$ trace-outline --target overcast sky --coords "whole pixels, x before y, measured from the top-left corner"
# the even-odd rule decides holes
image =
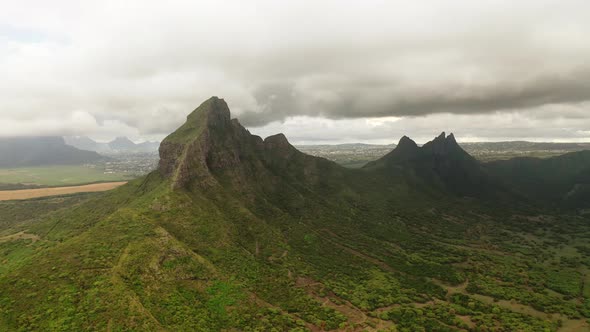
[[[283,131],[293,143],[395,142],[404,134],[423,142],[443,131],[454,132],[459,141],[487,140],[590,141],[590,0],[444,1],[318,1],[152,1],[140,0],[64,1],[0,0],[0,135],[87,135],[103,141],[124,134],[135,140],[160,139],[184,122],[186,115],[208,97],[215,95],[226,99],[235,117],[254,133],[264,136]]]

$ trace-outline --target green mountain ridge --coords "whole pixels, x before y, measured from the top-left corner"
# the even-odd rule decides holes
[[[536,158],[516,158],[486,163],[486,168],[492,173],[499,177],[509,180],[513,187],[532,199],[556,206],[587,208],[590,204],[590,151],[569,152],[563,155],[544,159]]]
[[[0,252],[4,260],[0,270],[0,330],[13,331],[44,330],[67,331],[94,330],[119,331],[324,331],[556,331],[563,326],[587,327],[586,318],[590,317],[590,298],[584,276],[590,264],[582,241],[590,236],[587,217],[573,213],[563,214],[527,203],[510,204],[496,196],[506,194],[504,186],[489,179],[486,166],[475,161],[456,144],[453,136],[441,136],[420,148],[404,137],[394,151],[379,161],[360,169],[348,169],[330,161],[298,152],[281,133],[264,139],[250,134],[236,119],[232,120],[226,102],[213,96],[189,115],[185,124],[161,142],[159,169],[116,190],[100,194],[19,202],[4,202],[0,207]],[[65,208],[54,208],[57,199]]]

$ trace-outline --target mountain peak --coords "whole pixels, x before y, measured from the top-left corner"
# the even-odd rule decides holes
[[[397,146],[397,148],[405,149],[406,148],[417,148],[418,146],[412,139],[407,136],[403,136],[400,140]]]
[[[272,154],[278,156],[283,159],[288,159],[292,155],[297,152],[296,148],[290,144],[285,135],[280,133],[268,137],[264,139],[264,148],[267,152]]]
[[[483,193],[486,189],[479,190],[481,186],[487,186],[484,173],[477,161],[459,146],[453,134],[447,135],[443,132],[431,141],[419,147],[410,139],[404,136],[400,141],[398,147],[380,159],[366,165],[365,168],[395,168],[397,173],[400,169],[409,170],[412,174],[420,176],[424,181],[428,181],[435,185],[443,185],[448,190],[457,194],[473,196]]]
[[[213,96],[199,105],[196,109],[187,116],[187,122],[205,122],[209,126],[225,126],[229,124],[231,119],[229,107],[228,106],[224,99]]]
[[[433,140],[423,145],[423,149],[432,153],[436,155],[447,155],[451,153],[456,153],[461,152],[466,154],[456,141],[454,136],[451,132],[447,137],[444,131],[440,135]]]
[[[166,138],[163,142],[187,143],[199,137],[204,130],[210,128],[226,129],[232,127],[230,112],[227,104],[224,100],[214,96],[205,101],[189,114],[185,123]]]
[[[397,145],[394,149],[384,156],[378,160],[372,161],[365,165],[364,168],[370,168],[383,165],[412,159],[416,157],[420,152],[420,147],[412,139],[407,136],[403,136],[399,141]]]
[[[292,146],[283,134],[278,134],[268,137],[264,140],[252,134],[235,119],[231,119],[229,108],[223,99],[212,97],[204,102],[187,117],[187,122],[163,140],[159,150],[160,154],[159,171],[161,175],[171,180],[172,187],[193,190],[198,190],[228,185],[242,192],[252,191],[254,187],[261,185],[260,177],[273,178],[277,169],[285,170],[285,174],[305,179],[312,182],[321,178],[315,174],[330,167],[338,167],[334,163],[323,159],[305,155]],[[292,169],[295,164],[305,166],[300,169]]]
[[[379,160],[368,164],[366,167],[372,167],[376,165],[383,164],[397,163],[404,162],[416,159],[421,159],[433,157],[442,158],[449,158],[472,159],[457,143],[453,134],[452,133],[447,136],[445,132],[443,132],[431,141],[430,141],[419,147],[413,140],[406,136],[403,136],[400,140],[396,148]]]
[[[450,133],[446,138],[447,141],[451,143],[457,143],[453,133]]]
[[[272,145],[278,147],[283,147],[292,145],[288,142],[288,141],[286,137],[283,133],[279,133],[268,137],[264,139],[264,143],[270,145]]]
[[[135,143],[124,136],[119,136],[121,137],[116,137],[113,141],[109,142],[108,145],[111,149],[116,150],[124,150],[131,149],[135,148],[136,144]]]
[[[209,163],[220,158],[209,158],[215,146],[226,140],[226,136],[231,137],[234,132],[239,133],[246,131],[236,120],[232,123],[228,105],[224,100],[214,96],[205,101],[189,114],[185,123],[162,141],[159,150],[160,155],[159,170],[162,175],[173,178],[173,187],[184,187],[197,178],[201,184],[207,183],[211,184],[216,182],[209,171]]]
[[[126,142],[126,143],[128,142],[133,143],[128,137],[124,136],[120,136],[116,137],[113,141],[110,142]]]

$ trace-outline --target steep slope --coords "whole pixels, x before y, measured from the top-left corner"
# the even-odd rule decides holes
[[[0,138],[0,167],[21,167],[28,166],[57,165],[78,164],[94,162],[106,159],[95,152],[81,150],[65,144],[64,138],[59,137],[10,137],[6,138]]]
[[[223,100],[214,97],[206,101],[188,116],[185,124],[163,141],[160,147],[160,157],[159,170],[162,176],[170,178],[174,188],[196,188],[203,189],[218,186],[223,183],[238,191],[252,192],[256,189],[271,190],[276,187],[277,181],[295,179],[307,184],[314,185],[322,181],[324,175],[334,176],[343,170],[341,166],[324,159],[305,155],[294,148],[281,133],[262,140],[259,136],[252,135],[235,119],[231,120],[228,106]]]
[[[488,209],[476,201],[459,199],[438,184],[427,188],[430,175],[445,186],[455,174],[451,168],[471,161],[460,153],[448,138],[418,149],[408,138],[382,163],[359,170],[347,169],[325,159],[308,156],[296,150],[281,133],[262,140],[231,119],[226,102],[214,96],[188,115],[186,123],[161,143],[159,170],[108,193],[94,195],[63,210],[12,218],[0,232],[0,252],[5,255],[0,270],[0,330],[20,330],[263,331],[371,331],[384,330],[431,331],[499,330],[510,331],[557,331],[558,321],[590,316],[590,301],[568,282],[581,282],[580,272],[535,241],[519,241],[533,236],[514,216],[528,217],[522,210]],[[587,232],[585,220],[566,218],[555,224],[538,221],[539,226],[563,235]],[[516,301],[528,310],[544,308],[533,316],[496,304],[485,296]],[[540,252],[567,276],[567,283],[549,277],[554,265],[531,258],[529,252]],[[26,208],[9,201],[10,211],[48,209],[42,202],[28,202]],[[392,175],[392,171],[426,164]],[[574,304],[564,296],[579,296]],[[535,239],[546,236],[542,233],[534,233]],[[542,292],[546,287],[557,293]]]

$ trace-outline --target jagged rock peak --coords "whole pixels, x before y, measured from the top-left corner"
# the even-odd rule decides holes
[[[456,140],[453,133],[451,133],[446,137],[446,141],[449,143],[458,144],[456,141]]]
[[[435,156],[446,158],[448,157],[468,159],[474,159],[466,152],[465,152],[457,142],[453,134],[452,133],[445,137],[442,134],[435,139],[423,145],[422,149],[424,153],[431,154]]]
[[[447,134],[443,131],[443,132],[431,141],[432,142],[456,142],[455,138],[453,133],[449,133],[449,135],[445,135]]]
[[[443,131],[442,133],[433,140],[433,142],[444,141],[446,137],[446,133]]]
[[[377,165],[383,164],[404,162],[418,158],[427,158],[430,156],[442,157],[444,158],[450,156],[460,156],[462,157],[469,156],[457,143],[453,134],[452,133],[447,136],[443,131],[440,135],[420,147],[411,139],[404,135],[400,140],[396,148],[380,159],[376,161],[368,163],[365,167],[373,167]]]

